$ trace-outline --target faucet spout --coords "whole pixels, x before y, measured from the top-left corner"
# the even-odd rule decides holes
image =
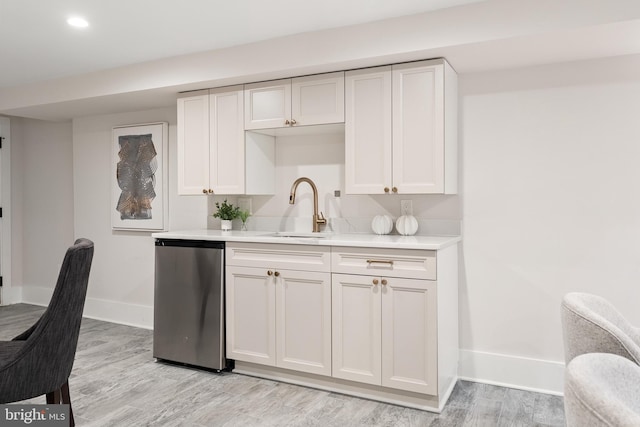
[[[290,191],[289,204],[294,204],[297,188],[300,183],[304,182],[308,183],[311,187],[313,192],[313,201],[314,205],[313,218],[313,232],[320,232],[320,225],[326,224],[326,220],[321,212],[318,214],[318,193],[317,188],[314,182],[310,179],[306,177],[300,177],[294,181]]]

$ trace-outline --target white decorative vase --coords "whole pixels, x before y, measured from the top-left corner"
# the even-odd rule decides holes
[[[371,227],[374,233],[378,235],[382,235],[390,233],[393,228],[393,222],[392,218],[388,215],[377,215],[372,219]]]
[[[221,230],[224,231],[228,231],[232,230],[232,220],[221,220]]]
[[[399,234],[407,236],[408,235],[413,235],[417,232],[418,228],[418,224],[417,220],[414,216],[408,215],[403,215],[398,218],[396,222],[396,229]]]

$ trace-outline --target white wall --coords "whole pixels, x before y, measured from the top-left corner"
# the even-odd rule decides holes
[[[11,119],[12,139],[11,167],[12,173],[12,292],[19,291],[21,301],[47,304],[57,279],[61,262],[67,247],[73,243],[73,192],[72,139],[70,122],[56,123],[26,119]]]
[[[460,293],[461,376],[491,382],[552,391],[561,391],[563,357],[559,312],[561,296],[572,289],[597,293],[611,300],[633,322],[640,325],[640,315],[637,311],[640,249],[640,187],[640,126],[635,116],[640,109],[640,56],[634,56],[460,76],[461,196],[413,196],[417,215],[432,220],[457,221],[464,214]],[[177,196],[175,153],[175,107],[141,112],[79,118],[73,121],[73,230],[76,237],[85,236],[96,241],[96,250],[85,314],[147,327],[152,325],[153,283],[153,239],[144,232],[112,232],[110,222],[110,150],[112,126],[157,121],[169,121],[170,195],[170,229],[211,227],[213,197]],[[314,151],[318,146],[295,146],[294,140],[282,140],[276,172],[279,188],[275,198],[255,198],[254,211],[265,216],[289,215],[307,217],[311,202],[303,195],[292,209],[286,201],[292,176],[315,173],[323,162],[321,207],[331,215],[339,211],[331,206],[330,194],[342,178],[329,175],[342,173],[335,166],[340,160],[339,142],[331,140],[324,158]],[[14,139],[24,141],[23,154],[17,149],[15,167],[27,166],[20,178],[29,190],[54,173],[56,188],[67,186],[69,176],[38,157],[61,155],[51,147],[40,146],[47,128],[30,121]],[[45,223],[36,211],[55,202],[57,195],[22,192],[23,205],[32,211],[24,214],[25,245],[23,265],[27,268],[32,254],[43,253],[35,244],[40,232],[59,240],[46,243],[52,247],[66,244],[69,239],[41,225],[31,231],[31,224]],[[383,210],[398,215],[401,196],[354,196],[342,198],[342,216],[369,217]],[[56,140],[69,155],[62,124]],[[299,154],[302,166],[294,166],[286,151]],[[44,271],[24,273],[32,281],[47,276]]]
[[[584,291],[598,294],[610,300],[635,324],[640,324],[637,303],[640,299],[640,126],[640,56],[636,56],[460,76],[463,183],[463,249],[460,300],[461,374],[472,378],[544,389],[561,390],[563,352],[559,307],[562,296],[569,291]]]
[[[12,211],[11,194],[12,190],[11,185],[11,144],[12,140],[11,123],[10,119],[7,117],[0,116],[0,141],[2,144],[0,151],[0,207],[2,211],[2,218],[0,218],[0,273],[2,281],[2,289],[0,289],[0,304],[5,305],[10,304],[21,300],[21,294],[16,291],[17,287],[13,287],[12,270],[12,231],[11,227]]]
[[[95,251],[85,311],[86,316],[146,327],[153,327],[154,241],[148,232],[112,231],[111,226],[111,160],[112,128],[116,126],[163,121],[169,122],[169,156],[170,160],[169,181],[169,223],[171,229],[206,228],[206,199],[195,197],[178,197],[176,174],[176,108],[165,108],[156,110],[81,118],[73,121],[74,203],[76,235],[89,238],[95,242]]]
[[[330,222],[323,231],[346,232],[371,232],[370,224],[374,215],[387,214],[395,218],[401,216],[400,205],[401,200],[413,200],[414,215],[420,220],[419,234],[435,233],[446,234],[460,234],[460,208],[459,195],[442,195],[424,196],[387,194],[375,196],[345,194],[345,162],[344,129],[341,133],[300,134],[302,128],[296,128],[295,135],[277,136],[275,144],[275,194],[271,196],[250,196],[254,215],[248,222],[248,229],[287,231],[312,231],[313,200],[311,187],[303,182],[297,189],[295,205],[289,205],[289,195],[292,184],[298,177],[307,176],[317,185],[319,209]],[[209,200],[209,215],[216,211],[215,202],[226,199],[235,204],[237,197],[215,196]],[[220,229],[219,220],[210,218],[209,228]],[[334,190],[340,191],[340,197],[335,197]]]
[[[23,127],[24,119],[18,118],[11,118],[11,180],[10,184],[11,188],[11,209],[12,219],[11,223],[12,231],[11,256],[12,278],[11,276],[12,297],[6,300],[13,303],[22,301],[23,265],[23,244],[22,240],[23,218],[23,176],[25,171],[23,164],[23,153],[24,149]]]

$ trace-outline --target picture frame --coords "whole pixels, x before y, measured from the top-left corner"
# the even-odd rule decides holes
[[[168,222],[168,122],[155,122],[151,123],[117,126],[112,129],[111,180],[111,221],[113,230],[154,231],[166,231]]]

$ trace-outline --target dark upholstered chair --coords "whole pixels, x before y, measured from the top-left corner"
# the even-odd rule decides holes
[[[48,307],[38,321],[30,328],[10,341],[0,341],[0,403],[15,402],[46,395],[47,403],[62,403],[70,405],[71,426],[74,425],[70,399],[68,382],[75,356],[94,248],[93,242],[86,239],[78,239],[67,251],[61,267],[57,283]]]
[[[628,322],[614,306],[604,299],[598,296],[584,293],[568,293],[563,299],[561,306],[561,314],[565,354],[565,360],[567,364],[575,357],[586,353],[606,353],[615,354],[626,358],[640,366],[640,331]]]
[[[567,427],[604,426],[622,426],[635,427],[640,426],[640,366],[627,359],[617,355],[604,353],[589,353],[580,355],[571,360],[567,366],[565,373],[564,400],[566,423]]]

